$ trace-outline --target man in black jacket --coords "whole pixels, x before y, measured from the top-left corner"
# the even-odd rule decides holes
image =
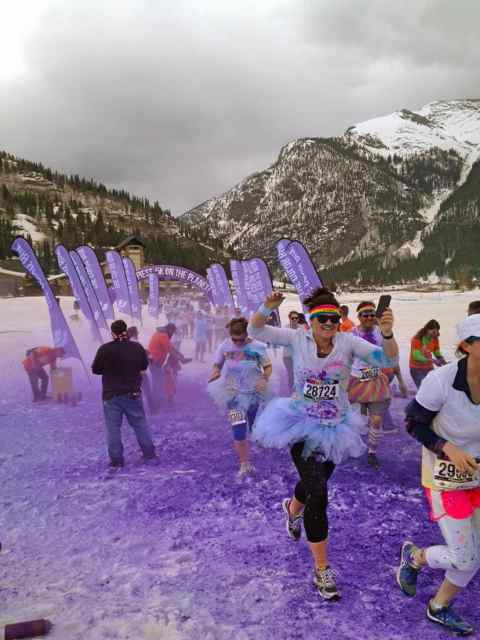
[[[98,350],[92,365],[92,373],[102,376],[103,398],[104,413],[107,433],[108,450],[111,467],[122,467],[124,463],[121,430],[122,419],[124,415],[133,429],[145,460],[150,460],[156,457],[155,450],[150,431],[146,419],[141,396],[142,371],[146,370],[148,366],[148,359],[146,351],[138,342],[130,341],[127,332],[127,324],[122,320],[116,320],[111,325],[112,341],[101,346]]]

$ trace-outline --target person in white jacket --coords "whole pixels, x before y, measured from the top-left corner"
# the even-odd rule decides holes
[[[314,582],[320,595],[326,599],[337,599],[340,595],[336,584],[335,573],[330,569],[327,556],[328,522],[327,514],[328,494],[327,483],[336,465],[350,457],[358,457],[366,451],[359,432],[359,419],[350,407],[347,390],[353,360],[357,356],[377,367],[392,366],[398,355],[398,348],[392,332],[393,314],[388,308],[379,320],[383,338],[383,346],[373,345],[349,333],[338,333],[341,318],[339,302],[328,289],[318,288],[303,303],[309,310],[311,329],[307,331],[265,326],[265,319],[284,301],[281,293],[272,293],[250,320],[248,331],[251,336],[262,341],[291,348],[294,372],[294,388],[291,398],[276,398],[270,401],[256,421],[253,434],[255,440],[268,447],[289,448],[300,478],[295,488],[294,496],[283,501],[287,531],[291,538],[298,540],[301,535],[302,514],[306,535],[315,564]]]

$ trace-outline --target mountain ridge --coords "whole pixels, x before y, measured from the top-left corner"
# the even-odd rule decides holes
[[[102,183],[75,175],[62,174],[34,162],[17,157],[4,151],[0,151],[0,260],[4,266],[13,267],[15,262],[11,259],[10,245],[15,235],[22,235],[31,241],[46,272],[51,274],[59,269],[52,251],[56,244],[63,244],[71,249],[82,244],[91,244],[101,256],[106,249],[111,249],[127,236],[133,234],[141,237],[146,245],[146,258],[149,263],[179,262],[197,271],[204,271],[211,262],[227,260],[221,245],[206,232],[192,233],[189,227],[172,216],[169,210],[162,208],[158,202],[150,203],[148,199],[130,195],[126,190],[108,189]]]
[[[454,270],[468,270],[480,278],[480,267],[477,256],[467,255],[461,260],[461,243],[445,253],[436,219],[444,202],[465,182],[480,158],[480,99],[432,102],[415,111],[405,109],[349,127],[342,136],[329,138],[315,137],[297,139],[283,145],[276,160],[268,167],[252,174],[221,195],[210,199],[183,214],[182,218],[195,229],[207,228],[229,248],[245,258],[253,254],[264,255],[278,274],[274,249],[275,239],[285,236],[304,242],[319,268],[345,283],[392,283],[409,279],[456,278]],[[469,232],[474,220],[480,219],[478,191],[469,189],[470,201],[461,206],[473,208],[474,216],[470,215]],[[438,257],[434,259],[428,245],[432,240],[432,234]],[[461,221],[463,213],[457,202],[455,216]],[[443,215],[440,227],[448,235],[445,219]]]

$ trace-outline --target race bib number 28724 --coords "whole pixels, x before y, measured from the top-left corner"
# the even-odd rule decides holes
[[[339,382],[327,382],[314,378],[310,378],[305,381],[303,393],[305,399],[319,402],[323,400],[332,400],[338,398],[339,386]]]

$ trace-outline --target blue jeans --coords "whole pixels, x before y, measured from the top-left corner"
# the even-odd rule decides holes
[[[412,366],[410,369],[410,373],[413,380],[415,384],[417,389],[419,388],[424,378],[430,373],[431,369],[413,368]]]
[[[48,388],[49,378],[47,374],[42,367],[36,370],[32,370],[27,372],[31,386],[33,395],[33,401],[37,401],[46,397],[47,390]]]
[[[116,396],[103,402],[105,422],[106,426],[107,436],[108,451],[110,459],[113,464],[123,464],[123,446],[121,438],[121,426],[124,414],[128,422],[134,431],[139,445],[146,459],[151,458],[155,456],[155,450],[149,427],[147,423],[140,394],[129,393],[127,394]]]

